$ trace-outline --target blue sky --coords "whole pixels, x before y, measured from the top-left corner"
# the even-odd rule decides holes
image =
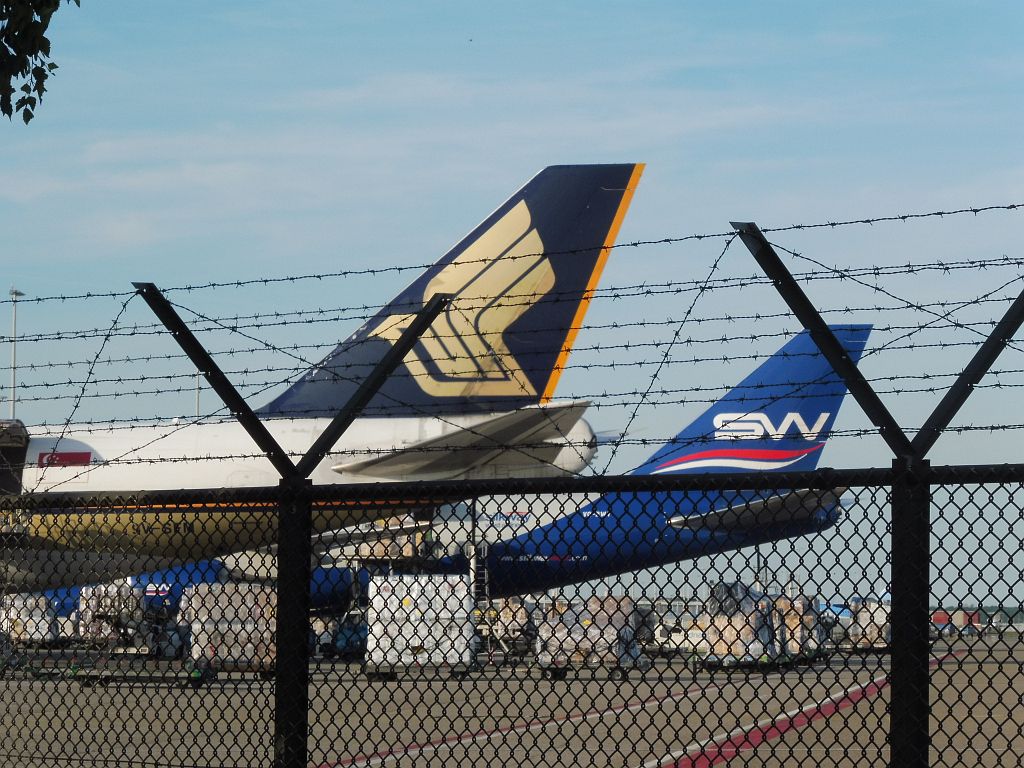
[[[58,73],[32,125],[0,123],[5,148],[0,165],[0,230],[5,234],[4,280],[32,297],[129,290],[132,279],[168,286],[431,262],[546,164],[645,161],[647,168],[619,242],[725,231],[730,220],[757,220],[763,227],[1024,201],[1024,151],[1020,137],[1024,99],[1024,7],[1006,3],[538,3],[106,3],[84,0],[81,8],[62,6],[50,31]],[[844,267],[1019,255],[1019,212],[781,235],[780,244]],[[272,287],[179,293],[175,298],[213,316],[385,303],[413,274],[367,279],[332,279]],[[701,278],[721,249],[722,241],[617,249],[605,271],[604,286]],[[30,424],[66,419],[75,387],[60,400],[47,399],[45,385],[83,375],[41,367],[55,360],[85,360],[98,352],[99,339],[19,345],[25,396],[18,413]],[[644,388],[652,367],[630,366],[609,373],[585,368],[623,338],[596,329],[579,337],[581,367],[566,372],[559,393],[577,396]],[[1018,269],[892,277],[884,286],[910,301],[969,300],[1020,274]],[[971,353],[969,346],[941,349],[936,342],[981,340],[976,333],[941,331],[919,350],[864,359],[868,376],[957,372]],[[109,326],[121,299],[22,303],[18,319],[22,333]],[[978,392],[958,424],[1017,422],[1020,351],[1010,349],[1000,362],[1005,389]],[[1018,461],[1019,431],[948,436],[935,447],[935,460]],[[745,375],[750,362],[686,365],[699,346],[674,350],[660,386],[729,385]],[[76,418],[189,414],[193,398],[187,387],[172,396],[120,398],[112,407],[83,401]],[[807,288],[820,307],[862,309],[833,317],[878,324],[892,317],[864,310],[885,301],[869,288],[827,282]],[[595,302],[588,320],[598,327],[622,318],[680,319],[686,306],[668,297]],[[631,435],[666,438],[702,408],[668,399],[639,409]],[[711,296],[695,315],[782,311],[774,292],[757,289]],[[877,437],[835,442],[825,462],[837,466],[888,465],[890,453]],[[275,343],[330,343],[354,329],[355,323],[265,330]],[[901,424],[918,425],[942,392],[886,397]],[[116,340],[106,352],[130,356],[175,351],[161,335]],[[684,336],[715,338],[795,324],[750,322],[688,327]],[[631,408],[600,398],[591,419],[598,430],[621,429]],[[102,365],[96,377],[190,370],[186,363]],[[753,274],[755,265],[737,243],[722,261],[721,274]],[[624,450],[611,469],[625,472],[650,449]],[[151,323],[146,307],[135,301],[124,314],[127,323]],[[867,423],[848,402],[839,425],[856,430]],[[1006,302],[971,309],[969,319],[1001,316]],[[647,331],[639,340],[670,338],[669,326]],[[775,339],[743,346],[768,354]],[[231,349],[238,341],[215,340],[215,350]],[[249,365],[226,356],[225,369]]]
[[[19,254],[10,279],[34,293],[54,264],[67,264],[85,284],[103,289],[142,271],[161,282],[188,283],[198,271],[219,279],[246,272],[275,273],[298,263],[312,271],[385,259],[416,263],[441,251],[537,169],[558,162],[646,161],[649,169],[622,238],[637,239],[696,231],[716,231],[738,214],[762,220],[806,220],[1019,197],[1022,154],[1018,140],[1024,11],[1001,4],[871,4],[840,8],[805,2],[772,9],[761,4],[593,3],[444,4],[254,3],[235,5],[183,2],[169,9],[149,4],[87,3],[60,9],[52,33],[59,73],[34,125],[6,125],[2,220],[11,252]]]
[[[5,279],[32,297],[125,290],[140,278],[165,286],[431,262],[538,169],[553,163],[643,161],[648,166],[619,242],[725,230],[729,220],[750,219],[765,226],[1023,201],[1021,140],[1024,9],[1000,4],[788,4],[616,3],[420,4],[292,3],[117,5],[88,2],[60,9],[50,34],[60,69],[33,124],[3,124],[7,150],[0,165],[0,226],[6,237]],[[991,214],[978,220],[874,227],[790,238],[783,243],[835,264],[899,263],[934,258],[994,257],[1013,249],[1019,214]],[[263,294],[226,290],[192,294],[194,304],[210,315],[384,303],[412,274],[276,288]],[[609,263],[603,285],[700,277],[722,246],[715,244],[621,249]],[[108,325],[120,301],[23,303],[22,332]],[[901,295],[965,297],[993,286],[984,277],[965,279],[915,281]],[[53,421],[67,404],[27,402],[26,420]],[[591,320],[661,308],[594,303]],[[742,274],[754,266],[738,246],[724,263]],[[779,299],[767,293],[738,304],[778,309]],[[592,383],[569,372],[566,393],[586,392]],[[330,328],[304,342],[333,342],[350,328]],[[149,323],[146,308],[133,304],[125,319]],[[25,344],[23,360],[57,354]],[[823,307],[849,296],[827,292],[815,297]],[[600,427],[613,430],[622,416],[611,411]],[[864,463],[875,443],[842,463]],[[664,317],[680,317],[680,306],[665,306]],[[659,420],[641,412],[638,425]]]

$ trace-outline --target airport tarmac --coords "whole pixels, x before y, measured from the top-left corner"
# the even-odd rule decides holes
[[[723,764],[873,766],[887,765],[888,656],[835,656],[827,662],[784,670],[695,672],[681,662],[660,661],[649,671],[622,682],[610,681],[604,669],[586,670],[566,681],[544,681],[535,668],[492,668],[460,682],[419,669],[394,682],[367,682],[354,664],[317,664],[313,669],[310,748],[312,766],[578,765],[667,767]],[[56,667],[41,678],[22,670],[7,673],[0,683],[3,734],[0,759],[9,766],[270,766],[274,707],[273,684],[242,673],[229,674],[198,690],[191,690],[172,664],[126,659],[119,662],[120,674],[88,688]],[[1024,759],[1021,653],[975,646],[937,649],[933,673],[934,763],[1016,767]]]

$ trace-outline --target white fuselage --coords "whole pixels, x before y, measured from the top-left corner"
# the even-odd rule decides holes
[[[66,491],[89,492],[249,487],[276,485],[281,478],[242,427],[234,421],[176,425],[73,429],[65,434],[34,434],[30,438],[22,482],[25,492]],[[314,484],[423,479],[418,477],[369,478],[332,471],[332,466],[374,458],[487,421],[493,414],[428,418],[358,418],[309,476]],[[577,473],[586,467],[593,455],[592,433],[586,422],[580,421],[566,437],[567,445],[550,465],[530,462],[525,452],[511,445],[501,459],[452,475],[458,479],[547,476]],[[274,419],[263,422],[282,448],[297,462],[330,423],[329,419]]]
[[[29,440],[22,483],[25,492],[113,493],[126,500],[61,509],[52,505],[41,510],[28,506],[21,517],[4,520],[5,533],[18,535],[4,546],[0,561],[0,588],[28,591],[63,585],[94,583],[212,557],[264,549],[276,541],[276,509],[231,502],[230,494],[211,495],[211,505],[168,505],[134,500],[133,492],[187,489],[224,489],[278,485],[279,476],[239,424],[227,421],[138,427],[73,429],[64,434],[33,434]],[[415,480],[419,476],[386,478],[340,473],[331,468],[384,455],[486,422],[493,414],[439,418],[359,418],[310,475],[314,484]],[[591,428],[582,419],[572,427],[554,461],[544,464],[530,459],[529,451],[513,445],[481,464],[460,468],[454,461],[451,478],[485,478],[550,476],[581,471],[594,453]],[[391,516],[409,514],[413,502],[403,501],[404,507],[375,507],[372,498],[367,505],[314,506],[313,529],[319,534]],[[329,419],[277,419],[264,422],[278,443],[297,462],[329,424]]]

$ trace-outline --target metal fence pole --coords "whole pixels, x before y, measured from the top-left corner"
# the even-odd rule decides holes
[[[929,764],[930,725],[929,635],[930,553],[930,462],[922,459],[894,460],[895,477],[892,488],[891,611],[891,646],[890,765],[902,768],[923,768]]]
[[[311,481],[294,477],[282,479],[280,486],[277,598],[277,656],[275,676],[275,713],[274,768],[306,768],[308,757],[308,724],[310,565],[312,552],[312,507],[308,491]]]

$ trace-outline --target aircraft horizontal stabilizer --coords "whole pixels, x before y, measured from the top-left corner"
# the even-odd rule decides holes
[[[432,522],[428,520],[422,521],[414,520],[406,523],[385,525],[376,524],[372,527],[363,527],[343,529],[323,533],[313,537],[312,544],[315,553],[326,553],[333,549],[354,545],[388,543],[397,539],[432,530]]]
[[[679,516],[668,519],[668,524],[673,527],[699,531],[748,531],[767,526],[808,521],[821,509],[830,507],[838,502],[845,488],[828,489],[800,489],[767,498],[744,502],[704,514]]]
[[[345,557],[344,548],[365,544],[370,545],[383,545],[431,530],[431,521],[419,521],[406,518],[403,522],[382,521],[319,533],[311,537],[311,567],[343,567],[351,563],[351,556]],[[277,544],[254,551],[248,551],[224,556],[219,560],[225,569],[233,578],[267,580],[276,579],[278,558]]]
[[[553,463],[558,454],[567,447],[566,438],[579,421],[590,403],[586,401],[570,401],[525,407],[493,417],[439,437],[418,442],[396,451],[369,459],[335,465],[332,470],[348,477],[357,475],[369,478],[448,479],[466,477],[500,457],[503,471],[534,466],[538,463]]]

